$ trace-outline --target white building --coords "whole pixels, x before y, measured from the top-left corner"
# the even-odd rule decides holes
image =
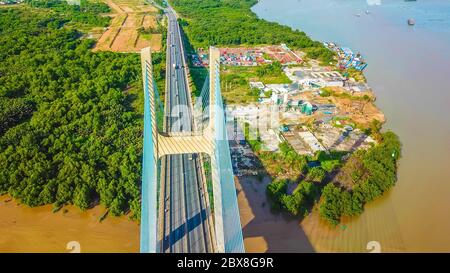
[[[320,143],[316,137],[309,131],[303,131],[305,132],[300,132],[298,133],[301,138],[308,144],[313,152],[320,151],[324,151],[326,150]]]
[[[249,82],[250,88],[254,89],[253,88],[260,90],[262,90],[266,87],[265,86],[262,82],[253,82],[251,81]]]

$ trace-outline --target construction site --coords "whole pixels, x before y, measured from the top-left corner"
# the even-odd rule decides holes
[[[256,66],[273,62],[274,61],[279,62],[284,65],[296,65],[303,62],[301,55],[305,55],[303,53],[295,52],[284,44],[279,45],[274,45],[248,48],[246,47],[232,47],[220,48],[221,57],[220,60],[222,65],[229,66]],[[206,67],[208,64],[208,53],[202,48],[197,48],[196,53],[189,56],[191,59],[194,67]]]
[[[277,84],[261,82],[249,81],[249,89],[259,91],[259,98],[257,102],[234,104],[228,105],[227,115],[230,121],[229,130],[231,152],[235,159],[235,173],[240,175],[253,174],[261,167],[246,141],[257,140],[260,144],[259,150],[264,152],[275,153],[279,150],[279,144],[286,141],[300,155],[313,156],[322,151],[328,153],[333,151],[344,152],[351,152],[361,149],[368,149],[377,143],[371,136],[368,130],[374,122],[381,124],[385,122],[384,114],[375,106],[375,97],[371,89],[366,83],[356,80],[344,72],[339,71],[332,67],[322,66],[315,63],[306,62],[299,65],[284,65],[283,72],[290,82]],[[227,49],[221,52],[225,54],[233,53],[238,56],[244,56],[235,50],[231,51]],[[259,55],[261,51],[251,51],[245,47],[244,51]],[[248,130],[247,140],[244,137],[243,130]],[[233,64],[243,66],[247,65],[240,61]],[[263,56],[268,56],[266,51]]]
[[[151,5],[146,3],[142,0],[108,0],[104,2],[111,8],[112,13],[103,15],[112,18],[110,26],[104,29],[98,30],[94,30],[90,37],[98,39],[94,51],[135,52],[139,52],[142,48],[150,46],[153,51],[160,51],[162,46],[162,38],[161,25],[164,25],[163,17],[157,8]]]

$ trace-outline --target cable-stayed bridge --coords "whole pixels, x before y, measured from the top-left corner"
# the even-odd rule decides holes
[[[226,120],[220,88],[220,54],[218,48],[210,47],[209,75],[206,80],[200,96],[193,106],[187,76],[187,67],[180,27],[174,12],[170,7],[165,11],[168,19],[166,87],[165,106],[161,101],[153,76],[151,54],[150,48],[144,48],[141,53],[144,93],[144,140],[142,186],[141,235],[141,252],[244,252],[244,247],[226,127]],[[212,183],[208,183],[204,171],[204,156],[209,156]]]

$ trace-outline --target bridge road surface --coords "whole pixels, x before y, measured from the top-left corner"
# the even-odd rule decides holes
[[[206,208],[208,194],[203,185],[204,183],[197,154],[172,155],[163,157],[161,167],[161,184],[163,196],[159,202],[161,221],[158,226],[162,228],[163,239],[160,245],[160,252],[181,253],[189,252],[198,253],[213,252],[211,224],[209,218],[210,208]],[[192,131],[192,115],[187,84],[187,78],[184,68],[180,31],[176,16],[170,6],[166,11],[169,20],[167,42],[168,49],[167,54],[167,72],[166,118],[166,132],[185,132]]]

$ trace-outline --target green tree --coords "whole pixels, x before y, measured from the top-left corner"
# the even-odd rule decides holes
[[[287,186],[287,180],[276,180],[267,185],[266,192],[268,196],[271,201],[272,208],[275,209],[281,209],[283,205],[281,200],[282,196],[286,194]]]
[[[88,186],[84,184],[80,186],[78,186],[75,190],[73,200],[74,205],[75,205],[80,208],[80,209],[85,210],[88,208],[89,208],[91,200],[90,201],[91,195],[91,191],[88,187]]]
[[[324,187],[322,192],[321,203],[320,202],[319,212],[320,216],[331,224],[331,225],[336,226],[339,222],[342,215],[343,208],[343,204],[341,198],[341,190],[333,184],[331,183]]]
[[[308,172],[308,180],[313,181],[321,182],[325,177],[326,173],[324,169],[321,167],[312,167],[314,168],[310,168]]]

